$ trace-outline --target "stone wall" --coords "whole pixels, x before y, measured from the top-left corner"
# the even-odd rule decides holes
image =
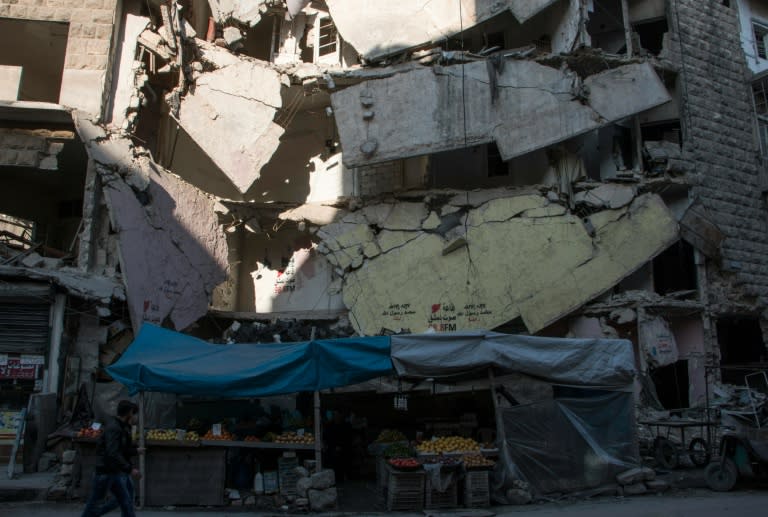
[[[715,0],[670,0],[668,4],[670,27],[673,33],[672,52],[680,68],[684,85],[682,92],[682,122],[684,129],[684,149],[686,156],[695,165],[696,183],[693,192],[700,199],[727,237],[723,244],[722,265],[708,264],[710,307],[714,315],[730,312],[757,312],[764,309],[768,300],[768,232],[766,228],[766,206],[760,191],[762,169],[755,129],[755,118],[751,96],[750,75],[740,43],[740,27],[735,1],[728,7]]]
[[[84,110],[94,115],[100,114],[105,81],[108,68],[116,7],[119,0],[0,0],[0,17],[34,20],[65,22],[70,23],[59,104]]]

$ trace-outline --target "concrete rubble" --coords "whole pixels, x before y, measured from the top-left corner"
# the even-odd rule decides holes
[[[257,62],[244,61],[212,72],[202,74],[196,81],[195,92],[185,96],[181,102],[178,117],[179,123],[242,193],[246,192],[258,177],[261,169],[269,160],[277,148],[284,129],[273,122],[276,112],[282,105],[280,76],[272,69]]]

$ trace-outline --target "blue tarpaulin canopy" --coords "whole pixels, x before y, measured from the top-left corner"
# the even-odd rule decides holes
[[[137,337],[119,360],[106,370],[113,378],[126,386],[132,394],[143,391],[173,393],[183,395],[228,398],[243,398],[322,390],[354,384],[392,373],[389,337],[362,337],[287,343],[215,345],[181,333],[144,323]]]

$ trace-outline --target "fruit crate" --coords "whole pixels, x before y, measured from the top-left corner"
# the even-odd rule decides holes
[[[300,476],[295,472],[295,468],[298,467],[298,459],[294,456],[292,457],[282,457],[278,458],[278,468],[279,488],[281,495],[288,496],[293,496],[297,495],[297,483]]]
[[[388,480],[386,488],[386,502],[387,510],[391,511],[395,510],[408,511],[420,510],[424,508],[424,498],[425,474],[423,471],[405,472],[400,472],[393,469],[387,465]]]
[[[463,500],[465,506],[469,508],[484,507],[490,506],[489,470],[467,470],[464,482]]]
[[[444,492],[440,492],[433,488],[429,478],[426,479],[425,500],[425,509],[435,509],[456,508],[458,505],[458,489],[456,480],[452,481]]]

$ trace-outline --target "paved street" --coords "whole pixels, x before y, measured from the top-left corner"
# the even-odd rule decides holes
[[[558,517],[566,515],[570,517],[716,517],[724,516],[737,517],[756,517],[765,515],[768,504],[768,491],[743,491],[724,494],[719,494],[703,490],[694,490],[659,496],[641,496],[620,499],[607,497],[591,501],[541,504],[518,507],[494,508],[496,515],[514,517],[525,514],[534,517]],[[0,514],[4,517],[44,517],[48,516],[65,517],[78,517],[83,506],[67,504],[46,504],[40,503],[12,504],[0,504]],[[185,515],[210,516],[245,515],[276,516],[280,513],[255,513],[243,511],[197,510],[174,509],[137,512],[144,517],[169,517]],[[385,515],[400,517],[423,516],[423,513],[338,513],[321,514],[326,517],[342,515],[346,516]],[[471,511],[440,512],[433,515],[450,515],[456,517],[473,515]],[[109,515],[118,516],[118,511]]]

